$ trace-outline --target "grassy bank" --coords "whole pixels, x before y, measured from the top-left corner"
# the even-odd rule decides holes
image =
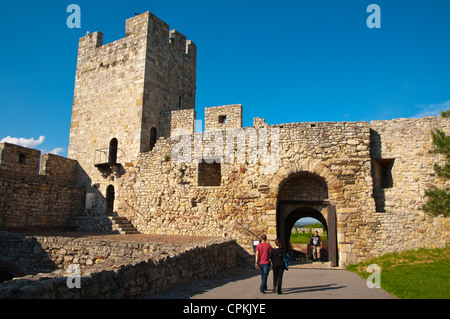
[[[298,233],[294,234],[291,234],[290,238],[290,242],[296,244],[309,244],[310,242],[310,240],[313,235],[313,233]],[[327,236],[325,233],[324,235],[320,235],[322,242],[326,242],[327,240]]]
[[[381,279],[381,287],[386,291],[400,298],[407,299],[450,299],[450,247],[440,249],[422,249],[389,254],[376,258],[364,263],[349,265],[347,269],[356,273],[366,280],[371,274],[366,271],[367,267],[372,264],[377,264],[381,269],[380,277]]]

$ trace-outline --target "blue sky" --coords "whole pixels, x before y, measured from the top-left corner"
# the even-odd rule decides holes
[[[320,0],[239,1],[205,0],[173,1],[165,0],[141,1],[33,1],[27,0],[9,1],[1,0],[0,5],[0,22],[2,33],[0,56],[0,139],[63,155],[67,155],[78,41],[86,32],[102,31],[105,44],[124,37],[125,20],[139,13],[150,11],[195,42],[198,48],[196,109],[199,120],[203,117],[204,107],[231,104],[244,104],[244,126],[252,126],[253,117],[264,117],[269,124],[312,121],[364,121],[435,115],[442,109],[450,108],[450,0],[369,0]],[[65,23],[69,14],[65,11],[71,2],[81,7],[81,29],[69,29]],[[366,24],[368,4],[378,4],[381,10],[381,29],[369,29]]]

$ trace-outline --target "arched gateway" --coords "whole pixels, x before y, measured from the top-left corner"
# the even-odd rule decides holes
[[[284,247],[288,247],[291,230],[295,222],[299,219],[305,217],[311,217],[320,221],[324,226],[328,234],[328,250],[329,260],[332,266],[338,266],[337,234],[336,211],[336,203],[335,198],[340,191],[339,183],[337,179],[328,172],[328,169],[319,164],[314,164],[308,163],[304,166],[300,165],[296,165],[292,168],[281,168],[277,175],[278,183],[277,209],[276,214],[277,235],[283,242]]]

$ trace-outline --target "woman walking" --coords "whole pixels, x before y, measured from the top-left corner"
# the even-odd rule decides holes
[[[285,264],[283,258],[286,258],[286,254],[284,250],[281,246],[281,241],[277,238],[275,242],[276,247],[271,250],[269,254],[269,258],[272,264],[273,278],[273,292],[276,293],[281,294],[282,279],[285,268]]]

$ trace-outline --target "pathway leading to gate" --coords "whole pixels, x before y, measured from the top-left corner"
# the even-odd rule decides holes
[[[353,273],[342,269],[331,268],[318,264],[311,267],[294,266],[284,273],[281,296],[271,292],[272,282],[272,272],[270,272],[268,282],[269,292],[263,294],[259,293],[260,277],[259,270],[244,268],[234,268],[209,279],[200,280],[183,286],[174,288],[160,295],[147,297],[153,299],[248,299],[391,299],[396,298],[379,288],[368,288],[365,280]]]

